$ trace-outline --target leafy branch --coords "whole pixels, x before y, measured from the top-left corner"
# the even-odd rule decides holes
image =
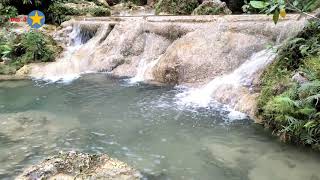
[[[263,12],[269,15],[273,13],[273,20],[276,25],[280,17],[284,18],[287,14],[287,10],[288,10],[300,13],[318,20],[320,20],[320,18],[306,12],[313,8],[310,8],[317,3],[319,3],[318,0],[312,0],[306,3],[303,1],[295,0],[291,3],[290,0],[276,0],[262,1],[252,0],[254,1],[250,1],[250,6]],[[298,6],[302,6],[299,9]]]

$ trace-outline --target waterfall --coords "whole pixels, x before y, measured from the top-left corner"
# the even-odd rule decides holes
[[[135,84],[133,83],[141,82],[145,81],[145,74],[148,69],[152,69],[158,62],[160,58],[160,57],[154,60],[152,60],[148,63],[146,58],[142,58],[139,63],[137,70],[137,74],[132,78],[130,79],[130,83]]]
[[[206,85],[200,88],[187,89],[186,91],[181,93],[176,96],[178,100],[178,104],[183,105],[199,107],[205,107],[209,106],[213,99],[212,97],[217,93],[225,93],[218,90],[223,87],[232,88],[236,89],[240,87],[250,87],[256,75],[260,72],[269,64],[275,59],[276,54],[271,50],[263,50],[259,52],[254,54],[244,63],[239,67],[229,74],[223,75],[217,77],[211,81]],[[227,94],[224,95],[227,96]]]
[[[68,36],[68,43],[66,48],[61,57],[54,62],[47,64],[34,65],[32,73],[29,75],[35,79],[47,81],[51,82],[55,82],[60,81],[65,83],[73,80],[80,77],[81,74],[90,71],[86,68],[89,63],[90,57],[93,53],[95,49],[95,45],[96,41],[91,42],[91,38],[93,37],[96,32],[90,32],[79,25],[74,25],[71,31]]]

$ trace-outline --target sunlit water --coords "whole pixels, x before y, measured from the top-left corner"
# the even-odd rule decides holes
[[[144,179],[161,179],[228,180],[320,180],[320,158],[318,154],[306,149],[280,143],[261,127],[253,124],[249,119],[235,120],[229,119],[228,112],[216,105],[210,108],[203,108],[193,109],[177,105],[175,97],[180,92],[172,87],[144,85],[128,85],[127,81],[109,78],[105,73],[104,74],[87,75],[69,84],[47,84],[40,82],[25,81],[5,82],[0,82],[0,179],[11,179],[24,168],[60,151],[76,150],[92,153],[106,153],[125,162],[138,169],[145,175]]]

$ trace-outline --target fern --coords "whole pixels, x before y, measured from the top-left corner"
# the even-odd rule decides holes
[[[320,93],[320,81],[318,80],[314,80],[316,81],[309,82],[302,85],[301,86],[298,90],[299,93],[304,97],[315,95],[319,93]]]

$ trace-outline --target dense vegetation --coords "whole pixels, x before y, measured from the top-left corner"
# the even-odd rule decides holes
[[[60,0],[50,1],[52,0],[44,1],[35,1],[35,3],[31,3],[34,1],[24,0],[5,0],[0,3],[0,15],[3,15],[5,18],[17,16],[17,14],[27,14],[33,10],[38,9],[44,12],[46,16],[47,23],[55,23],[59,24],[65,20],[69,20],[71,16],[82,16],[86,15],[95,16],[107,16],[111,15],[111,13],[108,5],[97,0]]]
[[[280,136],[282,140],[310,146],[320,150],[320,21],[312,21],[299,35],[289,41],[278,50],[278,58],[263,74],[261,82],[261,94],[258,100],[259,115],[265,120],[265,125],[274,130],[274,133]]]
[[[56,42],[51,37],[44,34],[38,31],[30,31],[26,33],[22,34],[18,34],[9,31],[4,27],[0,32],[0,74],[13,74],[24,65],[29,63],[36,62],[46,62],[53,61],[57,55],[61,52],[61,48],[57,46]]]
[[[100,1],[93,1],[94,4],[91,4],[86,1],[82,0],[58,0],[53,3],[53,4],[49,6],[48,10],[46,11],[48,15],[50,21],[60,24],[64,21],[69,20],[71,16],[84,16],[90,14],[88,15],[95,16],[110,16],[111,14],[110,10],[108,5],[102,4],[98,2]],[[77,4],[83,4],[81,5],[87,4],[87,6],[82,8],[78,8]],[[70,3],[74,4],[74,6],[73,7]]]

